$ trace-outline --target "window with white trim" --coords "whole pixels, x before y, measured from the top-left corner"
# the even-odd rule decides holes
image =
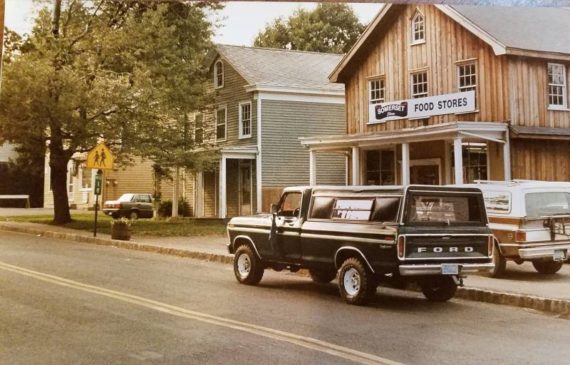
[[[458,85],[459,91],[467,91],[476,90],[477,85],[477,81],[476,66],[475,62],[461,64],[457,66]]]
[[[423,14],[421,12],[417,11],[412,19],[411,24],[412,40],[412,44],[419,44],[425,42],[425,23]]]
[[[567,98],[566,94],[567,90],[566,73],[565,65],[561,64],[552,63],[548,63],[548,93],[549,107],[554,108],[558,108],[565,109],[567,106]]]
[[[411,74],[411,98],[419,98],[428,96],[428,80],[427,71],[420,72]]]
[[[252,122],[251,102],[245,102],[239,104],[239,138],[246,138],[251,137],[252,130],[251,120]]]
[[[222,107],[217,110],[216,117],[216,141],[222,141],[226,139],[227,115],[227,109],[226,107]]]
[[[222,88],[224,85],[224,76],[223,63],[220,59],[215,63],[214,68],[214,82],[215,88]]]
[[[378,78],[380,79],[369,80],[369,102],[372,104],[376,104],[385,102],[385,78]]]

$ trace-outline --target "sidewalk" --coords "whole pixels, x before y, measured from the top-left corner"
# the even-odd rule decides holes
[[[570,314],[570,264],[566,264],[558,274],[552,275],[542,275],[537,273],[529,262],[519,266],[509,261],[507,268],[507,275],[499,280],[482,276],[472,275],[465,279],[465,287],[458,291],[457,296],[465,299],[523,307],[563,314]],[[226,263],[231,263],[233,258],[227,251],[226,247],[227,239],[226,235],[216,236],[190,237],[133,237],[131,241],[123,241],[111,240],[109,235],[99,233],[97,238],[92,237],[92,233],[43,224],[12,222],[0,222],[0,230],[22,232],[50,237],[103,245],[110,245],[122,248],[154,252]]]

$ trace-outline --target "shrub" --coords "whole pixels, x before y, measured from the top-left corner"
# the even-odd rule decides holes
[[[158,210],[158,215],[161,217],[172,217],[172,200],[165,200],[160,203]],[[178,202],[178,212],[179,216],[187,217],[191,215],[191,211],[189,203],[185,199],[181,198]]]

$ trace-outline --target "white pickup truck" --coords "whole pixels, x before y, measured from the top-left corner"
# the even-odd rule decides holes
[[[544,274],[553,274],[559,271],[564,263],[568,258],[568,251],[570,247],[570,182],[554,182],[519,180],[505,182],[491,181],[479,181],[475,184],[468,185],[482,190],[489,219],[489,224],[496,238],[494,255],[495,268],[491,276],[498,277],[505,273],[507,260],[513,261],[519,264],[530,260],[538,272]]]

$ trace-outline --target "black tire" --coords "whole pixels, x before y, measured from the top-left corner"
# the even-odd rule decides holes
[[[311,277],[314,282],[324,284],[328,283],[334,279],[336,277],[337,271],[333,269],[309,269],[309,273]]]
[[[544,274],[551,275],[556,273],[562,268],[563,264],[563,262],[559,262],[542,260],[538,260],[536,261],[532,261],[532,263],[534,267],[539,273]]]
[[[372,275],[360,259],[353,257],[345,260],[341,266],[339,273],[339,277],[338,282],[340,294],[347,304],[360,305],[366,304],[376,291],[376,283]]]
[[[139,217],[139,212],[134,210],[129,213],[129,217],[128,218],[132,220],[137,220]]]
[[[438,276],[423,280],[419,284],[424,295],[429,301],[443,302],[447,301],[452,298],[455,294],[457,289],[457,285],[454,280],[452,276]]]
[[[503,277],[506,271],[506,261],[507,261],[504,256],[502,256],[498,247],[498,242],[495,242],[494,246],[493,247],[493,262],[495,265],[494,269],[489,273],[489,276],[494,278],[498,278]]]
[[[260,260],[249,245],[242,245],[236,250],[234,258],[234,273],[238,282],[248,285],[255,285],[259,283],[263,276],[264,272],[264,268]]]

